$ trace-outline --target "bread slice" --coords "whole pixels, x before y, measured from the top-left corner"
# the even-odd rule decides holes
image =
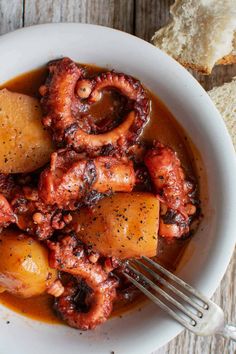
[[[236,31],[234,34],[233,44],[233,48],[232,52],[231,52],[226,56],[225,56],[221,59],[218,61],[217,60],[217,65],[223,65],[236,64]]]
[[[231,136],[235,149],[236,149],[236,76],[230,83],[226,83],[223,85],[219,87],[214,88],[208,92],[209,95],[215,104],[217,108],[221,114],[225,122]]]
[[[168,53],[185,66],[199,71],[205,74],[210,74],[213,67],[217,61],[225,57],[224,62],[229,61],[228,55],[233,49],[233,37],[236,30],[236,15],[235,0],[176,0],[169,10],[173,18],[170,23],[156,32],[152,39],[153,43],[162,50]]]

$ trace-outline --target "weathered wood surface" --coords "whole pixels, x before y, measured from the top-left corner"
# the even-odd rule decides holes
[[[168,20],[169,16],[169,7],[174,0],[0,0],[0,35],[18,28],[35,24],[50,22],[78,22],[99,24],[111,27],[132,33],[148,41],[149,41],[155,31],[165,24]],[[221,354],[225,353],[230,354],[236,353],[236,347],[233,343],[226,347],[224,341],[213,338],[199,338],[185,331],[165,346],[154,353],[157,354]],[[222,281],[220,286],[212,299],[225,309],[227,321],[236,323],[235,301],[236,297],[236,253],[234,256]],[[216,67],[213,72],[209,77],[194,74],[201,84],[207,89],[220,85],[224,82],[229,81],[232,77],[236,75],[236,65],[225,67]]]

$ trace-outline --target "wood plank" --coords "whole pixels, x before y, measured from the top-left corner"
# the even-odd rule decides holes
[[[169,9],[170,5],[175,1],[173,0],[135,0],[135,35],[145,40],[150,41],[155,32],[156,31],[168,22],[170,16],[169,13]]]
[[[230,82],[233,77],[236,76],[236,64],[232,65],[228,65],[224,66],[225,65],[219,65],[214,67],[212,72],[211,75],[205,75],[199,74],[195,72],[192,72],[193,75],[207,91],[211,89],[216,86],[219,86],[226,82]]]
[[[23,23],[23,0],[0,0],[0,35],[14,30],[19,28],[22,27]]]
[[[49,22],[77,22],[98,24],[111,27],[131,33],[133,32],[133,19],[134,0],[67,0],[63,1],[59,0],[25,0],[25,25],[28,26],[34,24]]]

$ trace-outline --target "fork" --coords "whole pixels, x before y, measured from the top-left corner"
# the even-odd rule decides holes
[[[127,261],[124,268],[123,273],[131,283],[132,283],[139,289],[150,299],[186,328],[197,335],[202,336],[208,336],[216,334],[221,335],[228,340],[236,341],[236,327],[225,323],[223,310],[217,305],[191,286],[148,257],[144,256],[139,260]],[[153,281],[158,281],[159,285]]]

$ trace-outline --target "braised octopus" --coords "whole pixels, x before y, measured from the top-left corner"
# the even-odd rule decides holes
[[[56,205],[61,208],[72,210],[77,208],[80,202],[88,200],[90,196],[94,196],[94,194],[103,194],[120,191],[125,192],[131,192],[135,183],[135,175],[133,167],[133,163],[126,158],[118,158],[107,156],[101,156],[90,159],[79,154],[72,150],[62,150],[52,154],[51,159],[50,167],[42,172],[39,182],[39,195],[44,202],[48,205]]]
[[[128,75],[111,71],[91,75],[87,75],[85,69],[68,58],[63,58],[49,63],[46,81],[39,89],[43,114],[42,123],[49,131],[56,146],[48,164],[33,174],[17,175],[0,174],[0,228],[6,228],[11,224],[47,246],[50,267],[58,274],[48,292],[55,297],[55,310],[68,325],[83,330],[92,329],[106,321],[112,313],[113,304],[121,298],[134,298],[138,293],[122,275],[123,260],[120,254],[128,254],[121,251],[112,256],[112,249],[104,252],[102,247],[97,251],[96,246],[101,228],[104,214],[93,214],[95,205],[100,206],[99,201],[110,197],[118,192],[129,194],[138,191],[152,196],[156,203],[160,203],[160,215],[155,215],[158,226],[154,231],[159,237],[171,242],[176,238],[180,239],[191,234],[192,221],[197,219],[200,211],[196,181],[188,178],[177,154],[172,148],[157,141],[150,143],[140,142],[141,135],[150,118],[151,106],[150,99],[147,91],[138,80]],[[101,100],[104,91],[115,91],[121,98],[122,105],[118,109],[119,116],[116,121],[105,116],[104,124],[98,126],[89,110]],[[73,221],[85,209],[93,223],[98,223],[97,232],[92,236],[97,241],[92,244],[85,244],[80,238],[80,232],[83,227],[82,223]],[[118,205],[117,209],[109,210],[107,214],[114,213],[118,221],[113,226],[119,235],[121,223],[127,234],[129,220],[121,214]],[[140,214],[135,215],[133,222],[143,223],[142,215],[145,211],[145,205],[139,203]],[[152,252],[156,253],[156,236],[152,234]],[[118,244],[123,247],[121,234]],[[155,210],[159,210],[159,204],[155,204]],[[130,205],[123,206],[125,212]],[[132,234],[126,237],[131,240]]]
[[[187,180],[179,159],[176,153],[171,148],[167,147],[160,143],[156,143],[154,147],[148,151],[144,159],[144,162],[147,167],[154,187],[158,197],[161,202],[161,215],[159,229],[159,235],[166,237],[180,237],[185,234],[189,234],[189,227],[191,220],[191,216],[196,213],[196,207],[194,204],[194,196],[195,188],[194,184]]]
[[[0,227],[7,227],[10,223],[14,223],[15,221],[15,217],[11,208],[7,200],[4,196],[0,194]]]
[[[84,330],[95,328],[99,324],[103,323],[109,316],[112,310],[112,305],[116,295],[116,288],[119,282],[116,278],[109,275],[112,268],[110,267],[106,271],[106,259],[103,265],[99,263],[100,256],[89,252],[84,245],[78,243],[78,240],[71,236],[64,236],[60,241],[55,243],[48,241],[48,245],[50,250],[50,255],[49,262],[52,267],[76,276],[76,280],[68,282],[65,286],[65,291],[61,296],[57,298],[56,307],[63,319],[67,321],[70,326]],[[80,306],[86,305],[86,312],[81,311],[77,311],[76,296],[78,293],[78,280],[84,280],[89,288],[85,290],[85,297],[84,302]]]
[[[90,79],[84,79],[82,70],[69,57],[64,59],[51,62],[48,64],[49,74],[46,84],[40,87],[40,92],[42,96],[41,101],[44,113],[43,124],[52,130],[54,140],[59,143],[65,141],[65,144],[78,151],[87,151],[91,153],[107,146],[117,147],[120,151],[126,149],[136,141],[141,132],[143,127],[148,122],[149,102],[146,93],[139,81],[127,75],[111,72],[107,72]],[[119,126],[115,127],[112,131],[98,134],[90,134],[80,128],[79,123],[80,114],[87,110],[87,106],[95,103],[100,99],[102,90],[111,88],[117,90],[123,95],[127,97],[129,102],[130,111]]]

